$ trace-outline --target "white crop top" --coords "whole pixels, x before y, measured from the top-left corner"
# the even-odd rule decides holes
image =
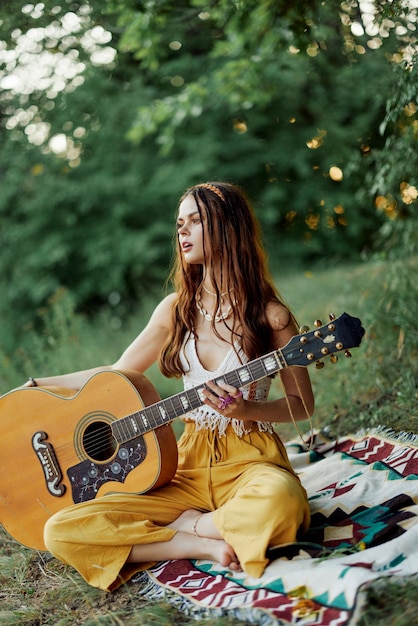
[[[185,390],[198,386],[221,375],[238,368],[249,360],[239,346],[237,346],[238,354],[232,346],[219,366],[215,371],[206,370],[202,365],[197,354],[195,337],[191,334],[186,336],[181,353],[181,360],[184,370],[183,381]],[[231,425],[235,433],[240,437],[250,432],[252,428],[247,428],[244,421],[225,417],[207,405],[202,406],[188,413],[185,419],[195,421],[196,429],[218,430],[219,435],[225,435],[227,427]],[[259,401],[267,400],[271,384],[271,377],[265,377],[247,387],[243,388],[243,396],[247,400],[251,391],[251,399]],[[273,426],[271,422],[257,421],[251,424],[257,424],[259,431],[273,433]]]

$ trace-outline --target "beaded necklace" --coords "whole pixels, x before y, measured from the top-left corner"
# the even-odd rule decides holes
[[[213,322],[218,323],[227,319],[231,315],[233,306],[229,305],[226,311],[222,313],[221,309],[223,298],[231,291],[233,291],[233,287],[232,289],[220,294],[220,306],[216,312],[215,316],[213,316],[209,313],[206,310],[203,306],[201,300],[201,289],[202,287],[210,295],[216,297],[217,294],[211,291],[203,285],[199,288],[196,298],[196,306],[200,314],[209,322]]]

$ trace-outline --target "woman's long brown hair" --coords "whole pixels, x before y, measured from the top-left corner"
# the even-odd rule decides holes
[[[211,242],[211,250],[204,252],[216,293],[218,307],[221,299],[220,290],[226,288],[232,292],[233,323],[231,328],[227,319],[223,322],[231,329],[233,340],[237,339],[247,357],[252,360],[272,350],[272,330],[266,316],[266,307],[269,302],[282,302],[269,273],[266,256],[261,240],[260,227],[247,197],[237,186],[222,182],[198,184],[188,189],[181,198],[179,204],[190,194],[195,200],[200,214],[206,217],[203,227],[207,229],[207,237],[203,240]],[[184,373],[180,358],[180,353],[186,332],[197,333],[193,323],[196,318],[196,295],[204,278],[202,265],[187,264],[184,260],[177,236],[176,255],[170,278],[179,297],[173,309],[172,331],[162,349],[159,362],[162,373],[169,377],[179,377]],[[212,322],[214,331],[218,335],[214,321]],[[218,271],[213,272],[215,263]]]

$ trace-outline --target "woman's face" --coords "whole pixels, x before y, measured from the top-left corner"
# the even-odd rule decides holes
[[[196,202],[192,195],[189,195],[180,203],[177,220],[177,227],[180,249],[186,263],[193,264],[206,264],[205,254],[209,249],[209,245],[204,245],[204,238],[206,231],[204,227],[205,217],[200,215]]]

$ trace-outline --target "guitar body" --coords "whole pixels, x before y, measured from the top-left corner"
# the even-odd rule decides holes
[[[171,480],[177,468],[177,444],[171,425],[167,424],[119,444],[113,435],[110,424],[160,400],[156,390],[146,377],[135,372],[106,371],[93,375],[80,391],[52,387],[22,388],[11,391],[0,398],[0,419],[1,427],[0,450],[0,522],[11,536],[23,545],[44,551],[43,530],[47,519],[59,510],[78,502],[83,502],[112,493],[143,493],[161,486]]]

